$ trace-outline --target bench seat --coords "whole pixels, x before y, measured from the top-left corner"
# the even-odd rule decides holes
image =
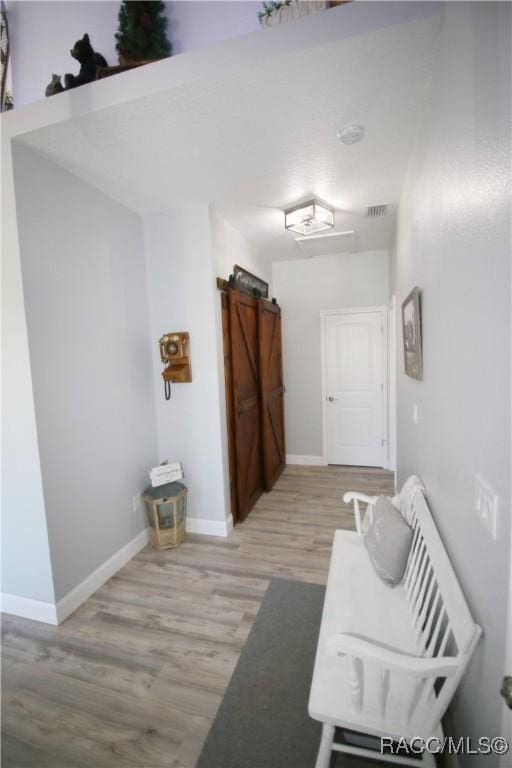
[[[366,513],[371,524],[377,499],[357,492],[345,493],[344,503],[354,502],[356,531],[339,530],[335,533],[309,702],[309,715],[323,724],[316,768],[328,768],[332,750],[415,766],[435,766],[433,755],[424,750],[420,762],[413,756],[381,755],[374,740],[383,737],[390,741],[442,738],[441,720],[469,662],[482,631],[474,622],[427,504],[420,478],[411,476],[393,502],[414,532],[403,582],[393,588],[383,582],[375,572],[365,545],[359,503],[367,504]],[[370,742],[375,748],[356,746],[336,737],[335,727],[374,738]]]
[[[391,588],[378,577],[371,563],[362,537],[355,532],[340,530],[335,533],[323,611],[323,619],[317,648],[324,648],[328,638],[339,633],[349,633],[374,641],[380,645],[403,653],[422,656],[421,647],[413,630],[404,584]],[[365,682],[366,699],[360,712],[354,711],[351,686],[348,677],[349,672],[344,658],[322,652],[317,652],[309,703],[309,713],[312,718],[322,722],[374,735],[390,736],[393,722],[388,708],[384,720],[376,694],[380,686]],[[397,736],[417,735],[404,733],[403,706],[401,701],[395,713],[394,729]],[[406,695],[407,681],[402,681],[404,688],[398,692],[399,696]],[[376,670],[365,670],[367,674],[380,673]]]

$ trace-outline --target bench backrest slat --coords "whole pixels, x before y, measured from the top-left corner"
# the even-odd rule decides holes
[[[477,628],[473,620],[455,573],[433,520],[422,491],[418,488],[412,501],[409,518],[410,523],[415,530],[414,545],[416,552],[411,553],[406,573],[406,581],[407,595],[415,623],[423,611],[426,619],[424,633],[427,637],[427,655],[441,655],[445,652],[449,637],[447,625],[453,634],[459,653],[467,653],[473,643]],[[440,601],[435,598],[436,586],[431,587],[435,597],[430,606],[425,602],[427,589],[426,575],[431,568],[440,597]],[[441,637],[440,646],[436,648]]]

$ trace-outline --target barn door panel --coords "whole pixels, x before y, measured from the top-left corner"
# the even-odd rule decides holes
[[[258,304],[259,352],[260,383],[262,418],[263,478],[266,491],[271,490],[285,466],[284,402],[284,393],[282,363],[281,320],[280,308],[266,301],[260,300]]]
[[[226,412],[230,489],[230,500],[231,512],[234,524],[238,521],[238,505],[236,479],[236,446],[234,428],[234,413],[233,390],[231,347],[230,338],[231,334],[230,311],[229,297],[227,293],[221,293],[223,343],[225,384]]]
[[[238,507],[238,519],[243,520],[255,504],[263,489],[262,473],[261,420],[258,343],[258,301],[251,296],[233,290],[229,292],[230,312],[230,333],[233,397],[233,409],[236,452],[235,460],[236,468],[236,484]]]

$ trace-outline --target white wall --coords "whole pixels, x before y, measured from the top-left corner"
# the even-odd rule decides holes
[[[94,47],[105,56],[109,64],[116,64],[115,37],[120,0],[7,0],[11,39],[14,106],[20,106],[44,98],[44,92],[52,73],[78,72],[78,64],[69,54],[70,49],[78,38],[88,31]],[[178,0],[165,3],[168,22],[168,36],[176,55],[258,30],[257,12],[261,7],[259,0]],[[347,37],[398,23],[404,23],[438,12],[438,2],[372,2],[358,3],[357,9],[343,8],[339,14],[335,9],[326,17],[322,14],[308,20],[305,28],[298,22],[287,29],[285,24],[278,33],[274,31],[265,39],[265,46],[287,48],[293,39],[301,47],[342,36]]]
[[[2,401],[2,507],[1,522],[2,544],[2,593],[53,604],[55,599],[38,448],[23,290],[18,243],[18,233],[14,194],[8,194],[13,188],[13,169],[9,138],[4,130],[2,134]]]
[[[256,14],[261,7],[261,3],[256,0],[229,0],[225,1],[219,0],[178,0],[174,2],[166,2],[167,11],[169,36],[173,46],[173,53],[177,54],[206,46],[219,41],[259,29],[260,25]]]
[[[78,73],[79,64],[68,54],[73,45],[87,31],[95,49],[104,55],[110,65],[116,65],[115,34],[118,28],[118,14],[121,3],[108,0],[80,0],[73,2],[51,1],[11,0],[8,4],[12,60],[13,93],[16,107],[44,98],[46,85],[50,82],[52,73]],[[182,1],[165,3],[168,26],[167,33],[175,54],[205,46],[215,42],[258,29],[257,12],[261,6],[259,2]]]
[[[143,511],[133,512],[132,497],[148,485],[147,470],[157,457],[142,222],[141,218],[22,146],[14,146],[15,187],[25,301],[39,448],[56,599],[60,599],[145,528]],[[16,554],[22,560],[24,553],[18,549]],[[25,491],[23,485],[18,489],[21,497]]]
[[[227,221],[215,206],[210,205],[209,210],[213,270],[215,278],[227,279],[232,272],[235,264],[246,269],[269,283],[269,296],[271,296],[272,269],[270,264],[264,261],[251,242],[238,231],[231,223]],[[227,438],[226,396],[225,391],[224,358],[223,332],[220,294],[217,290],[214,300],[214,309],[216,333],[217,363],[219,372],[218,387],[218,392],[221,421],[221,431],[222,453],[224,485],[226,489],[230,488],[228,447]]]
[[[440,43],[426,105],[399,210],[399,224],[394,271],[398,307],[415,284],[422,290],[424,378],[422,383],[404,376],[401,327],[398,334],[398,466],[400,482],[412,471],[423,477],[432,510],[475,618],[483,626],[484,637],[453,707],[453,719],[457,736],[498,735],[501,727],[500,679],[504,672],[505,632],[510,546],[510,23],[510,3],[450,3],[446,5]],[[476,473],[480,473],[500,495],[499,541],[493,542],[473,510]],[[475,765],[498,765],[491,759],[475,758]],[[419,425],[413,425],[413,404],[419,405]],[[473,765],[473,759],[466,755],[463,766]]]
[[[269,295],[271,295],[272,268],[270,263],[266,262],[253,244],[227,220],[215,206],[210,205],[210,219],[215,275],[227,280],[235,264],[244,268],[269,283]]]
[[[214,278],[209,211],[207,204],[148,216],[145,221],[148,286],[157,422],[159,459],[181,460],[185,471],[185,482],[188,488],[188,516],[191,530],[223,535],[227,532],[226,521],[229,517],[229,489],[226,484],[219,384],[223,371],[219,366],[215,312],[216,290]],[[172,385],[171,401],[165,401],[163,383],[160,374],[163,369],[159,354],[158,339],[166,331],[189,331],[192,383]]]
[[[388,251],[374,251],[362,253],[273,263],[273,293],[282,309],[283,361],[285,387],[286,450],[288,455],[311,456],[321,457],[323,452],[322,417],[321,334],[320,314],[322,310],[381,305],[388,304]]]
[[[47,0],[12,0],[7,4],[11,49],[11,64],[13,95],[15,108],[45,97],[45,89],[51,79],[52,73],[60,74],[64,84],[64,73],[78,74],[80,64],[70,56],[70,50],[78,39],[88,32],[94,48],[105,56],[109,64],[115,65],[117,61],[114,36],[117,29],[117,19],[120,3],[107,0],[87,0],[75,2],[67,2]]]

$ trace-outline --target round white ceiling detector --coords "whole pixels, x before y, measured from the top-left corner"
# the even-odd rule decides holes
[[[337,133],[337,137],[340,142],[347,145],[351,145],[356,143],[362,140],[364,136],[364,126],[356,124],[346,126]]]

